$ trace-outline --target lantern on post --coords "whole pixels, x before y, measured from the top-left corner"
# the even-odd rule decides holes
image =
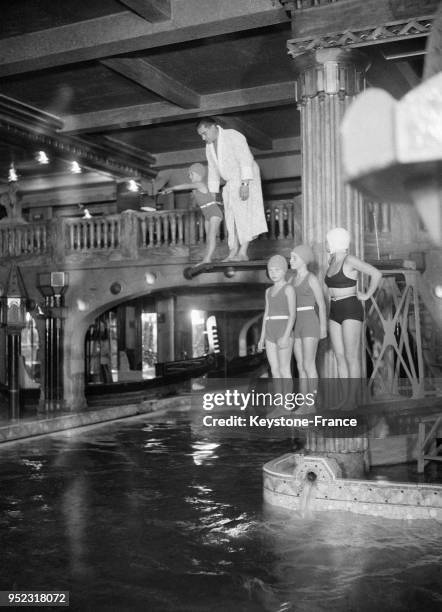
[[[6,287],[1,297],[0,316],[1,324],[6,327],[7,339],[7,360],[9,404],[10,418],[14,420],[19,418],[21,409],[20,402],[19,375],[19,360],[21,345],[21,332],[26,325],[26,314],[28,299],[26,291],[19,268],[14,264],[10,269]]]
[[[68,275],[64,272],[39,273],[37,287],[45,299],[43,312],[45,320],[44,359],[43,369],[44,373],[43,380],[43,395],[42,400],[46,411],[60,410],[63,406],[64,389],[63,384],[63,323],[65,316],[64,295],[68,287]]]

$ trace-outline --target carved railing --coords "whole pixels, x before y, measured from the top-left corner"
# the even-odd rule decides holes
[[[332,4],[337,2],[340,0],[280,0],[280,3],[285,7],[293,11],[322,6]]]
[[[66,252],[79,252],[115,249],[120,247],[120,215],[111,215],[113,216],[90,218],[92,219],[69,219],[63,220]]]
[[[140,248],[151,248],[163,246],[190,245],[196,245],[205,243],[206,238],[205,234],[204,217],[198,208],[188,210],[175,210],[141,214],[137,213],[140,242],[139,243]],[[295,232],[295,207],[293,202],[281,201],[266,204],[265,214],[269,230],[267,234],[262,235],[262,240],[293,240]],[[224,220],[220,229],[220,242],[226,242],[227,236]]]
[[[58,262],[67,255],[105,252],[119,250],[126,257],[138,257],[138,249],[150,249],[167,247],[203,245],[206,241],[204,218],[199,209],[178,210],[150,212],[126,211],[118,215],[99,216],[88,218],[60,218],[40,223],[0,224],[0,257],[14,257],[41,254],[52,255]],[[299,229],[299,222],[295,217],[295,203],[286,200],[267,203],[265,211],[269,232],[261,236],[261,240],[293,240]],[[220,243],[226,243],[226,228],[223,220],[220,231]]]
[[[369,376],[369,389],[373,397],[384,398],[405,395],[415,398],[424,397],[424,372],[417,279],[418,271],[399,269],[384,271],[380,286],[368,305],[365,325],[368,329],[364,336],[367,340],[366,351],[368,358],[367,368]]]
[[[0,226],[0,257],[16,257],[24,255],[37,255],[47,252],[48,248],[48,226],[44,223],[26,224],[22,223],[18,224],[5,224]]]
[[[140,238],[139,246],[142,248],[153,248],[163,246],[170,246],[190,244],[190,227],[195,225],[195,212],[183,210],[172,210],[156,213],[147,213],[143,215],[138,215],[138,222],[139,230],[138,234]]]
[[[288,201],[275,201],[266,205],[266,218],[269,230],[267,238],[271,240],[291,240],[295,238],[296,224],[295,211],[295,207],[293,203]]]

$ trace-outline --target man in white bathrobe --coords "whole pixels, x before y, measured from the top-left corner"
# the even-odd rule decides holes
[[[206,144],[206,155],[208,163],[208,188],[210,192],[215,193],[219,192],[221,178],[225,181],[222,193],[225,210],[225,219],[228,236],[229,256],[223,261],[244,261],[248,260],[247,250],[250,242],[260,234],[268,231],[265,216],[259,168],[253,157],[245,137],[238,131],[231,129],[224,129],[211,118],[205,118],[200,121],[197,127],[198,133]]]

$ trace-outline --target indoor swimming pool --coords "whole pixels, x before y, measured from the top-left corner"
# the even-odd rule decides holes
[[[228,433],[202,427],[200,419],[184,413],[168,414],[154,418],[143,416],[85,430],[76,430],[0,448],[1,462],[0,530],[2,546],[1,590],[69,590],[71,610],[145,610],[155,612],[275,612],[440,610],[442,606],[442,539],[440,522],[432,521],[395,521],[332,511],[302,516],[262,505],[262,466],[266,461],[294,449],[297,441],[280,435],[263,437],[246,430]]]

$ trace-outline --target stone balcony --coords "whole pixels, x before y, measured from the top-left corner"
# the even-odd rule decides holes
[[[186,264],[194,262],[201,258],[205,245],[204,219],[199,209],[150,212],[128,211],[119,214],[87,218],[62,218],[30,224],[0,223],[0,255],[4,261],[14,260],[21,265],[69,267],[73,263],[87,267],[98,262],[106,267],[117,261],[147,259],[149,264],[180,263]],[[266,210],[269,231],[253,243],[250,250],[251,259],[263,259],[277,252],[288,255],[293,243],[301,241],[301,228],[298,218],[298,205],[291,201],[268,203]],[[226,231],[223,223],[220,232],[220,238],[216,256],[222,257],[227,251]]]

